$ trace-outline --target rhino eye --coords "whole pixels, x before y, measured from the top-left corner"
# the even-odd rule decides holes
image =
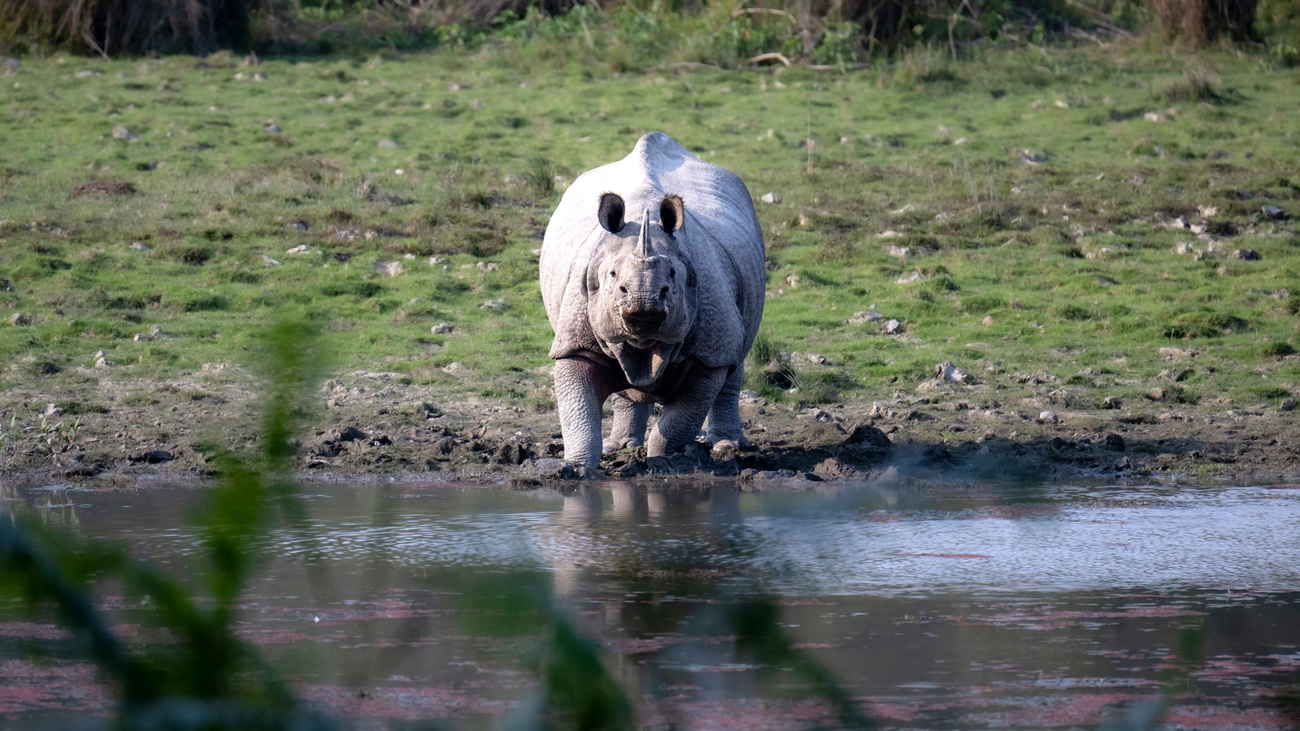
[[[609,274],[611,278],[615,278],[618,276],[617,275],[616,271],[611,270]]]

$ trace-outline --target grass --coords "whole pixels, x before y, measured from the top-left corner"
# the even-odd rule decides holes
[[[933,377],[934,364],[952,360],[1004,399],[1036,393],[1014,374],[1043,372],[1065,381],[1087,366],[1104,373],[1072,386],[1080,403],[1100,403],[1122,381],[1154,378],[1166,365],[1160,347],[1198,348],[1198,392],[1250,403],[1258,374],[1294,391],[1300,239],[1292,221],[1262,215],[1263,204],[1300,216],[1296,142],[1287,120],[1300,97],[1300,75],[1255,58],[1213,53],[1190,59],[1133,49],[1063,48],[984,52],[978,62],[958,62],[917,49],[897,64],[844,75],[796,68],[743,73],[696,67],[630,72],[583,64],[566,52],[542,64],[548,45],[537,44],[367,58],[271,59],[247,69],[232,55],[103,61],[61,55],[27,61],[0,89],[0,131],[8,149],[0,169],[0,277],[0,304],[29,324],[0,327],[1,387],[53,392],[82,379],[101,350],[119,379],[145,381],[246,360],[274,315],[298,317],[317,326],[337,368],[391,370],[449,395],[537,399],[551,337],[536,283],[539,239],[565,185],[582,171],[624,156],[642,133],[660,128],[703,158],[738,172],[757,196],[776,191],[781,204],[757,203],[770,261],[764,337],[784,350],[824,355],[831,369],[798,368],[813,402],[878,398]],[[905,323],[903,337],[845,321],[868,308]],[[135,194],[68,193],[91,180],[132,182]],[[1205,225],[1216,245],[1201,258],[1174,253],[1178,243],[1209,246],[1191,227]],[[470,366],[469,378],[442,372],[453,361]],[[1259,261],[1226,257],[1238,248],[1259,251]],[[137,342],[155,324],[168,337]],[[440,321],[455,326],[450,335],[429,332]]]

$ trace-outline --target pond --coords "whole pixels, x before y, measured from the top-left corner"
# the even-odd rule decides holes
[[[890,474],[871,484],[755,487],[727,480],[685,483],[599,483],[565,493],[411,483],[306,484],[299,494],[305,525],[264,535],[267,562],[242,598],[238,635],[256,646],[297,693],[351,727],[393,728],[433,719],[442,727],[495,728],[515,724],[539,692],[536,671],[545,617],[559,617],[597,644],[606,667],[634,705],[638,726],[651,728],[796,729],[850,724],[845,708],[882,728],[1076,728],[1082,726],[1201,728],[1293,728],[1300,724],[1300,485],[1102,484],[1031,485],[919,482]],[[57,626],[8,604],[0,608],[0,725],[13,730],[106,725],[114,701]],[[88,537],[120,540],[136,554],[182,576],[192,570],[200,539],[187,520],[204,498],[204,489],[150,486],[134,490],[48,486],[4,489],[9,501],[39,509],[47,521]],[[108,594],[100,599],[131,643],[154,641],[144,608]]]

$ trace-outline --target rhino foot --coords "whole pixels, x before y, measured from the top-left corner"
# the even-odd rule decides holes
[[[617,439],[611,438],[603,441],[602,446],[602,454],[610,454],[625,448],[634,448],[644,446],[644,440],[631,438]]]

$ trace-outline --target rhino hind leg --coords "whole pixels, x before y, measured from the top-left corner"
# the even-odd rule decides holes
[[[740,392],[744,381],[743,364],[736,367],[727,377],[713,402],[709,412],[707,423],[706,440],[709,445],[716,445],[728,441],[737,447],[746,447],[751,444],[743,435],[738,405]]]
[[[708,369],[702,367],[693,373],[688,382],[682,384],[672,400],[663,404],[663,411],[649,437],[647,444],[647,457],[654,457],[672,454],[696,438],[727,377],[727,367]]]
[[[646,429],[653,407],[653,403],[641,403],[634,401],[620,391],[612,396],[611,403],[613,414],[613,422],[610,434],[603,442],[603,452],[607,454],[626,447],[638,447],[644,444]]]

